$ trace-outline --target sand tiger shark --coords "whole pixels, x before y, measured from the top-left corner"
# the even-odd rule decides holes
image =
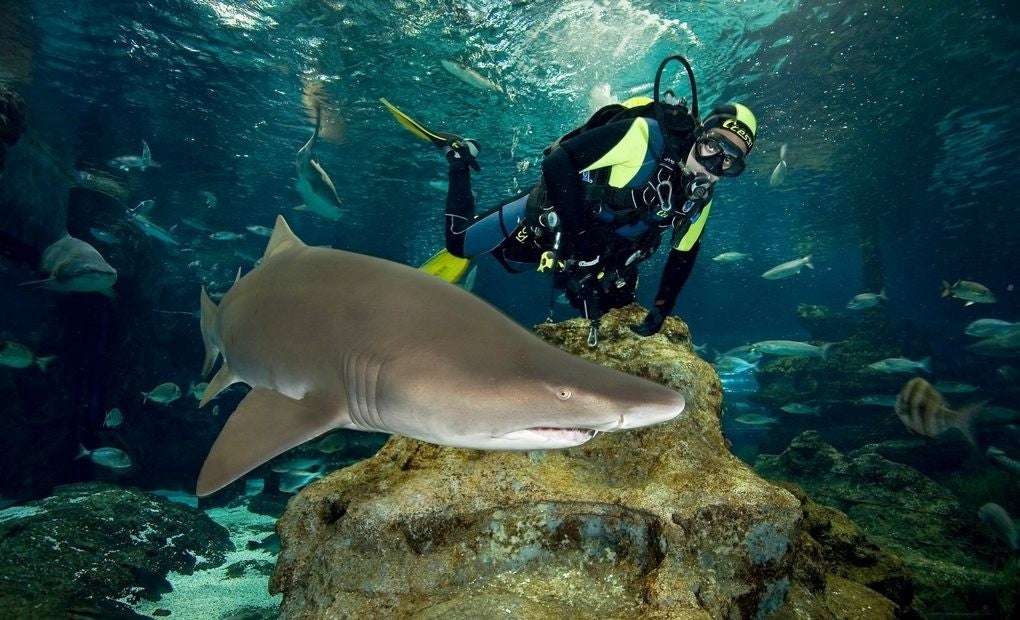
[[[283,452],[335,428],[398,434],[437,444],[465,448],[499,450],[557,449],[584,444],[598,432],[631,429],[667,421],[681,414],[686,403],[682,394],[655,383],[586,361],[548,344],[472,293],[407,265],[355,253],[305,245],[279,215],[261,264],[237,280],[217,306],[201,291],[201,330],[205,348],[205,375],[222,353],[224,363],[206,388],[200,407],[236,381],[253,386],[229,418],[206,459],[197,482],[197,495],[207,496]]]
[[[31,286],[52,290],[72,292],[97,292],[109,297],[113,296],[112,287],[117,278],[117,272],[91,244],[65,233],[62,238],[48,246],[42,253],[39,269],[49,274],[46,279],[24,282],[20,286]]]

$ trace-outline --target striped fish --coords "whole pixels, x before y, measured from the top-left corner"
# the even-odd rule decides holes
[[[972,417],[986,403],[984,401],[970,405],[959,410],[950,409],[942,395],[936,388],[923,378],[915,377],[906,383],[897,396],[895,408],[896,414],[907,428],[916,433],[930,437],[935,437],[951,428],[957,428],[972,445],[977,445],[972,431]]]

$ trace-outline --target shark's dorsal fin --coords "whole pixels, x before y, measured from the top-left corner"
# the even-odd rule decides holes
[[[296,247],[301,247],[305,245],[293,232],[282,216],[278,214],[272,235],[263,256],[263,261],[267,260],[275,254]]]

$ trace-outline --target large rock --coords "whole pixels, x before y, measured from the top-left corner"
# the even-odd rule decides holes
[[[0,616],[14,618],[129,617],[130,609],[115,599],[136,601],[140,598],[156,600],[171,587],[165,576],[171,571],[184,573],[221,564],[227,551],[234,549],[226,530],[199,511],[141,491],[97,483],[59,486],[50,497],[0,512],[0,611]]]
[[[730,453],[720,431],[721,385],[712,368],[693,354],[686,325],[671,317],[657,337],[637,339],[627,327],[643,318],[643,309],[633,305],[604,317],[599,348],[587,348],[588,324],[581,320],[538,327],[540,336],[583,357],[667,384],[687,395],[688,408],[680,418],[657,427],[604,435],[577,449],[543,452],[483,452],[440,447],[394,436],[374,457],[335,473],[303,490],[291,502],[277,526],[284,545],[269,589],[284,594],[284,618],[348,618],[371,617],[461,618],[507,617],[560,618],[569,616],[667,618],[758,617],[781,606],[792,586],[804,593],[802,607],[825,611],[824,603],[811,607],[810,598],[825,589],[824,570],[810,584],[794,571],[795,542],[804,538],[801,503],[791,493],[766,483]]]

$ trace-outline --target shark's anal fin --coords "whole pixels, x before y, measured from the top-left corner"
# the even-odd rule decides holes
[[[212,337],[213,333],[217,310],[217,305],[210,299],[203,285],[200,295],[200,327],[205,350],[205,354],[202,372],[203,377],[207,376],[211,370],[220,352],[218,347],[214,342]]]
[[[214,443],[199,475],[196,492],[198,496],[206,496],[224,487],[260,465],[291,448],[308,441],[337,426],[340,420],[336,411],[311,395],[302,400],[294,399],[268,388],[255,387],[241,402],[226,424]]]

